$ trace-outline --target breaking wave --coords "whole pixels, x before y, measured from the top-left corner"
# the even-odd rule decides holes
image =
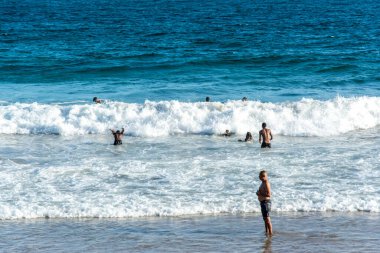
[[[0,134],[48,134],[69,135],[102,134],[107,133],[109,128],[118,128],[125,126],[127,135],[152,137],[185,134],[200,134],[209,135],[223,133],[226,129],[239,134],[243,134],[249,131],[255,132],[259,130],[262,122],[266,122],[275,134],[291,136],[333,136],[359,129],[367,129],[372,128],[380,124],[380,97],[363,97],[350,98],[338,97],[325,101],[310,99],[304,99],[294,102],[268,103],[257,101],[228,101],[224,103],[218,102],[196,102],[162,101],[157,102],[147,101],[142,104],[109,101],[102,104],[57,104],[17,103],[0,105]]]

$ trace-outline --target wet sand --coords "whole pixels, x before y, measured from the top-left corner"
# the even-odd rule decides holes
[[[0,221],[0,247],[2,252],[378,252],[378,246],[380,242],[380,215],[368,213],[279,213],[271,215],[275,235],[271,238],[267,238],[264,233],[264,226],[261,216],[257,214],[238,215],[168,217],[159,217],[120,219],[52,219],[4,220]]]

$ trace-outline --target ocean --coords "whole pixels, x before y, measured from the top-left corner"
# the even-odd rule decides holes
[[[143,252],[289,252],[357,252],[363,249],[376,253],[379,240],[380,199],[380,1],[251,1],[245,0],[217,1],[119,1],[83,0],[54,1],[0,1],[0,179],[0,246],[4,252],[108,252],[138,251]],[[259,203],[255,194],[260,184],[258,173],[267,170],[272,189],[272,221],[275,234],[269,242],[265,236]],[[261,149],[257,139],[262,122],[266,122],[274,136],[271,149]],[[125,127],[123,145],[114,147],[111,130]],[[253,142],[239,142],[248,131],[253,134]],[[93,96],[101,98],[102,104],[92,103]],[[224,130],[230,130],[233,136],[223,137]],[[68,241],[56,243],[62,237]],[[74,240],[71,231],[78,235]]]

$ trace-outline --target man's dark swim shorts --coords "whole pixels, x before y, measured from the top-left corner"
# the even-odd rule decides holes
[[[120,140],[115,140],[114,143],[114,145],[121,145],[122,143],[122,141]]]
[[[263,200],[265,201],[261,201],[260,203],[262,215],[264,220],[268,217],[270,217],[269,212],[270,214],[271,208],[271,201],[269,200]]]
[[[262,142],[261,148],[271,148],[271,143],[268,143]]]

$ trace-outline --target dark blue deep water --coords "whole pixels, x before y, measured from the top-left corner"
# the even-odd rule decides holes
[[[214,100],[240,99],[243,95],[253,100],[270,101],[294,101],[302,98],[327,99],[341,96],[380,96],[380,1],[252,1],[244,0],[222,1],[152,1],[105,1],[99,0],[81,1],[0,0],[0,100],[8,102],[41,102],[88,101],[95,95],[106,99],[140,103],[147,99],[156,101],[177,99],[181,101],[198,101],[209,95]]]

